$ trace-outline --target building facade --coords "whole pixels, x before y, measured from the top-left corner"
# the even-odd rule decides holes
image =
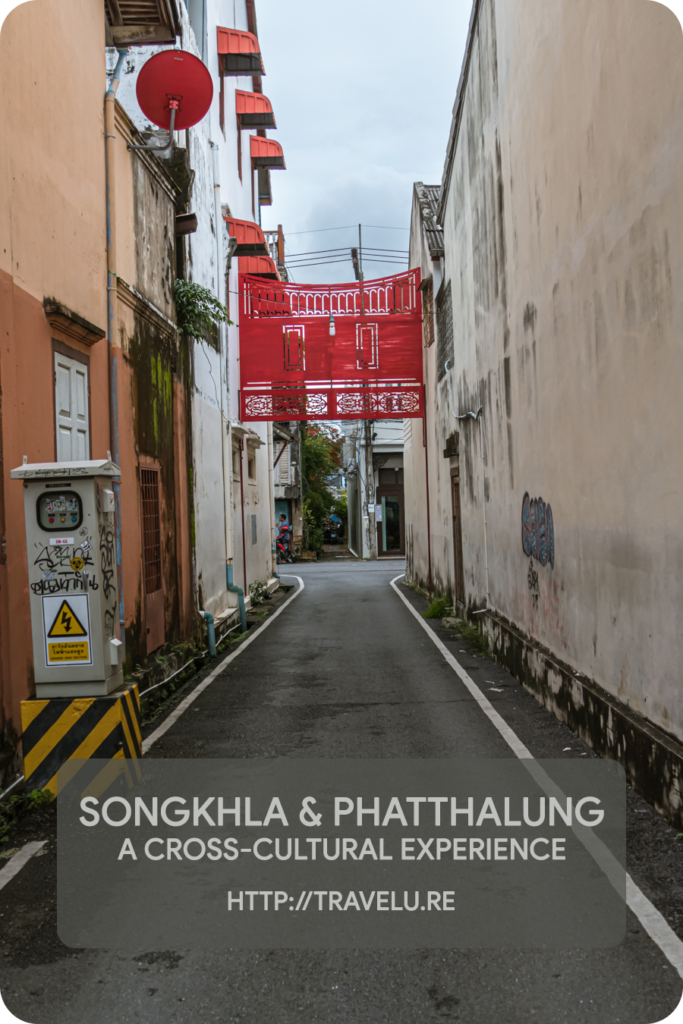
[[[343,464],[346,483],[348,512],[347,541],[350,551],[359,558],[366,559],[401,557],[405,555],[406,522],[405,516],[403,468],[404,424],[408,420],[373,420],[344,421]]]
[[[239,420],[239,272],[278,274],[260,227],[260,206],[272,202],[268,159],[254,156],[252,139],[266,139],[264,124],[276,125],[271,105],[261,90],[263,61],[259,48],[253,0],[243,0],[233,8],[229,25],[223,24],[223,6],[209,2],[179,6],[180,47],[203,60],[212,75],[214,91],[211,107],[205,118],[192,128],[176,133],[176,148],[186,148],[187,183],[181,213],[196,217],[195,229],[176,238],[176,275],[206,288],[227,307],[231,323],[218,326],[214,337],[183,339],[187,348],[191,380],[189,416],[192,457],[191,502],[196,605],[214,616],[219,630],[237,615],[238,596],[226,589],[226,562],[232,563],[234,583],[248,596],[251,584],[272,580],[275,529],[272,425],[256,423],[247,428]],[[141,67],[160,48],[141,45],[126,58],[118,99],[140,132],[154,130],[137,103],[136,84]],[[109,69],[114,67],[116,51],[109,51]]]
[[[182,641],[201,640],[201,610],[214,614],[220,634],[238,615],[239,593],[258,581],[273,584],[274,550],[273,432],[270,424],[241,425],[238,407],[239,271],[278,275],[263,234],[262,257],[230,236],[237,217],[259,230],[260,204],[271,201],[270,169],[284,165],[279,146],[268,138],[263,124],[276,124],[260,86],[262,67],[252,0],[243,0],[231,9],[232,26],[221,25],[218,6],[177,3],[173,0],[127,9],[98,0],[35,0],[10,12],[0,36],[0,128],[4,142],[0,171],[0,705],[0,789],[21,770],[20,703],[34,693],[25,532],[22,487],[8,476],[21,463],[103,459],[117,448],[121,477],[117,492],[118,574],[123,583],[116,634],[124,642],[126,674]],[[138,107],[134,87],[141,65],[161,49],[176,46],[203,58],[212,76],[215,92],[209,113],[196,127],[176,133],[171,151],[132,150],[161,136]],[[202,285],[227,307],[231,321],[198,340],[181,333],[174,296],[178,278]],[[235,55],[246,39],[252,50],[247,74]],[[65,79],[60,64],[66,50],[79,54]],[[227,562],[233,565],[233,588],[228,591]],[[112,74],[121,57],[119,85]]]
[[[680,816],[683,707],[678,679],[683,637],[679,563],[683,557],[683,491],[675,471],[683,428],[678,410],[682,323],[675,285],[682,263],[683,180],[680,175],[682,102],[679,25],[666,7],[629,0],[621,4],[476,0],[454,112],[436,218],[443,228],[444,264],[428,257],[430,224],[416,194],[410,260],[433,277],[435,342],[426,331],[427,406],[423,446],[414,435],[406,449],[406,481],[411,494],[408,528],[410,578],[451,596],[461,611],[482,621],[500,659],[551,709],[604,755],[623,762],[630,780],[668,815]]]

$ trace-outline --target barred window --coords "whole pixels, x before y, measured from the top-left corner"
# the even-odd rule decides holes
[[[445,364],[447,360],[452,367],[454,354],[453,325],[453,312],[451,286],[450,280],[445,288],[441,288],[437,297],[437,380],[442,380],[446,372]]]
[[[433,282],[430,280],[423,290],[423,334],[425,347],[429,347],[434,342],[434,321],[433,298]]]
[[[160,590],[162,585],[161,568],[160,504],[159,499],[159,471],[154,469],[141,469],[141,484],[143,535],[143,562],[145,593],[149,594]]]

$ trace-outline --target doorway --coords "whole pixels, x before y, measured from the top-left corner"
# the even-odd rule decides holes
[[[453,469],[451,473],[452,517],[454,561],[454,603],[465,605],[465,593],[463,559],[462,532],[460,492],[459,469]]]
[[[377,545],[378,557],[405,557],[405,526],[403,485],[392,486],[380,486],[377,490],[376,499],[377,505],[381,510],[381,522],[377,522]]]

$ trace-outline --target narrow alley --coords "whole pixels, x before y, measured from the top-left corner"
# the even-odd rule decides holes
[[[571,1021],[575,1024],[638,1024],[665,1018],[680,1000],[681,978],[636,917],[629,912],[626,940],[616,948],[600,950],[261,951],[147,950],[133,957],[119,951],[73,950],[61,945],[56,934],[54,817],[45,817],[39,839],[47,839],[44,857],[33,857],[5,893],[14,924],[3,933],[1,981],[4,1001],[13,1014],[39,1024],[105,1024],[115,1004],[117,1024],[216,1021],[244,1024],[368,1024],[447,1020],[474,1024]],[[427,601],[403,583],[403,561],[354,562],[342,560],[291,567],[296,576],[281,581],[293,587],[275,618],[267,619],[247,647],[200,692],[203,674],[187,685],[170,729],[162,716],[146,728],[147,758],[378,757],[387,758],[512,757],[509,745],[443,655],[442,644],[535,758],[596,756],[501,667],[437,620],[421,618]],[[635,882],[674,926],[683,920],[683,874],[674,830],[630,789],[628,795],[628,867]]]

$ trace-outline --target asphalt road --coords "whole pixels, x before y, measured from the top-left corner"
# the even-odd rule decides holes
[[[324,952],[154,950],[133,957],[118,951],[67,950],[56,936],[54,815],[49,810],[34,820],[29,838],[48,838],[44,855],[33,859],[0,895],[0,990],[7,1007],[21,1019],[36,1024],[111,1024],[218,1021],[233,1024],[419,1024],[441,1020],[481,1024],[558,1024],[652,1024],[670,1015],[681,999],[682,980],[629,912],[626,941],[614,949],[585,951],[393,950]],[[305,590],[204,692],[152,748],[149,757],[510,757],[506,744],[388,583],[402,571],[402,562],[359,563],[342,561],[292,567],[305,581]],[[478,656],[436,622],[434,629],[536,757],[593,757],[592,753],[495,663]],[[631,790],[628,795],[628,845],[630,874],[679,934],[683,936],[683,871],[676,833]],[[425,602],[406,588],[410,601],[421,610]]]

